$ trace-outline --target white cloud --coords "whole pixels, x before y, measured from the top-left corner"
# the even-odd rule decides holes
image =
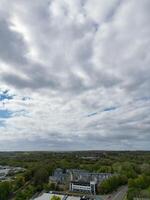
[[[0,141],[1,150],[6,150],[8,145],[8,150],[21,149],[45,149],[49,150],[80,149],[126,149],[130,148],[149,149],[148,141],[150,136],[149,131],[150,83],[149,79],[150,73],[150,57],[149,53],[150,43],[149,36],[150,32],[149,23],[150,16],[149,11],[150,4],[149,0],[141,0],[124,1],[114,0],[110,1],[102,0],[54,0],[49,1],[38,0],[35,2],[14,0],[16,1],[0,1],[0,48],[1,52],[0,59],[0,78],[1,90],[5,89],[9,89],[10,93],[15,95],[13,99],[0,101],[0,110],[7,110],[13,113],[11,117],[0,119],[0,130],[1,134]]]

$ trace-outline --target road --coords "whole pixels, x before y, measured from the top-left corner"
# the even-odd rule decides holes
[[[124,199],[128,189],[127,186],[125,186],[121,188],[109,198],[107,199],[112,200],[123,200]]]

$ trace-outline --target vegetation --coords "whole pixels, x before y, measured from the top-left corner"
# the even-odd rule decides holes
[[[11,193],[11,184],[8,182],[1,182],[0,185],[0,199],[3,200],[8,200],[9,196]]]
[[[113,176],[106,180],[101,183],[99,187],[99,191],[101,194],[105,194],[110,193],[117,189],[119,186],[127,184],[127,178],[126,176],[116,175],[117,176]]]
[[[150,152],[117,152],[91,151],[86,152],[70,152],[66,153],[44,152],[24,152],[0,153],[0,165],[20,166],[26,169],[25,172],[17,174],[13,177],[11,181],[4,182],[0,182],[0,199],[5,200],[5,199],[22,200],[30,199],[33,195],[42,191],[43,190],[47,191],[52,190],[57,190],[61,189],[56,184],[52,183],[48,183],[48,178],[57,167],[63,168],[64,170],[68,168],[73,168],[84,169],[95,172],[109,172],[117,174],[102,183],[98,188],[98,192],[102,194],[111,192],[115,190],[119,187],[124,184],[128,184],[128,191],[127,198],[131,200],[135,197],[148,197],[150,193]]]
[[[150,164],[147,164],[145,163],[141,165],[141,174],[140,174],[136,177],[134,178],[130,178],[128,181],[128,186],[129,188],[127,196],[129,200],[131,200],[135,197],[141,198],[142,197],[146,198],[150,198]]]
[[[61,200],[61,198],[59,196],[53,195],[51,199],[49,200]]]

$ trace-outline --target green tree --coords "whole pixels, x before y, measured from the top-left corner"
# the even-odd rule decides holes
[[[0,200],[8,200],[8,198],[11,192],[11,184],[8,182],[1,182],[0,185]]]
[[[16,188],[20,188],[21,187],[25,184],[25,180],[23,176],[18,176],[16,179]]]
[[[108,179],[103,181],[99,186],[98,191],[103,194],[106,194],[111,192],[117,189],[118,187],[127,183],[127,178],[125,176],[117,175],[115,176],[113,176],[109,178]]]
[[[38,186],[45,184],[43,183],[47,183],[49,179],[49,175],[47,171],[44,167],[39,167],[35,172],[33,180],[34,180],[34,184],[36,185],[40,185]]]
[[[59,196],[55,195],[54,195],[49,199],[52,200],[61,200],[61,198]]]

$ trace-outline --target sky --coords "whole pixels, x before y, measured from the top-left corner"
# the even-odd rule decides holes
[[[81,150],[150,150],[150,25],[150,0],[38,0],[34,1],[28,0],[0,0],[0,151],[13,151],[48,150],[52,151]]]

